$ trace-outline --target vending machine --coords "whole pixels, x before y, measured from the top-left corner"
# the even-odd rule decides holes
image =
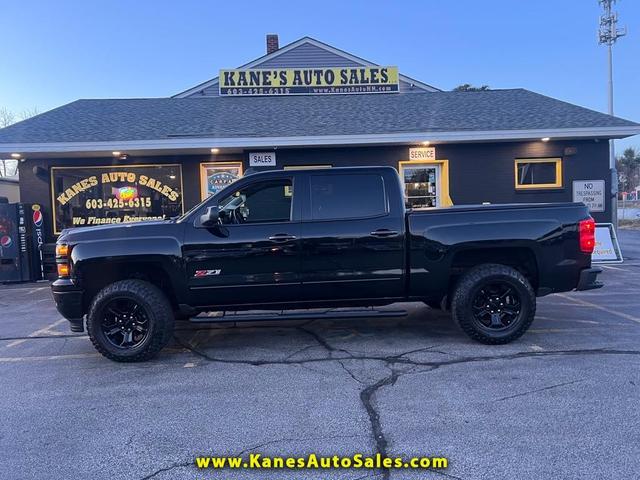
[[[44,239],[44,220],[40,205],[36,204],[14,203],[0,203],[0,283],[37,281],[43,279],[42,247]]]

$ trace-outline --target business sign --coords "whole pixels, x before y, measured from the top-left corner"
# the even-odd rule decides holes
[[[592,263],[619,263],[623,262],[623,259],[616,234],[612,224],[608,223],[596,224],[595,233],[595,246],[592,255]]]
[[[582,202],[588,207],[591,212],[605,212],[605,180],[577,180],[573,182],[573,202]]]
[[[237,96],[242,95],[289,95],[312,94],[348,94],[371,93],[393,93],[399,91],[399,77],[398,68],[393,66],[365,66],[363,67],[336,67],[269,69],[246,69],[220,70],[219,77],[219,95]]]
[[[215,194],[238,179],[242,176],[242,162],[229,162],[227,163],[201,163],[201,197],[203,200],[211,195]]]
[[[409,148],[409,161],[415,161],[436,160],[435,147],[422,147],[418,148]]]
[[[276,166],[276,152],[253,152],[249,154],[249,164],[251,167]]]
[[[183,213],[181,166],[176,164],[160,164],[156,165],[139,165],[72,167],[51,167],[51,174],[54,234],[58,234],[65,228],[124,223],[146,220],[159,220],[177,216]]]

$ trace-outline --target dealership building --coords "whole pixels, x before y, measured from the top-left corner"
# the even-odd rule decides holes
[[[19,158],[20,201],[40,204],[44,217],[46,243],[52,243],[63,228],[171,217],[180,214],[240,176],[266,169],[390,165],[399,171],[409,204],[420,208],[443,207],[460,204],[586,201],[597,222],[611,221],[611,183],[608,142],[640,133],[640,124],[600,113],[523,89],[475,91],[445,91],[402,74],[395,66],[379,65],[306,36],[281,48],[276,35],[267,35],[267,54],[239,67],[220,70],[217,76],[170,97],[158,98],[79,100],[0,130],[0,158]]]

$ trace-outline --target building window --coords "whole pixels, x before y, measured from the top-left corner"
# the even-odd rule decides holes
[[[515,189],[521,189],[558,188],[562,187],[562,160],[559,158],[547,158],[543,159],[515,159]]]
[[[229,162],[221,163],[204,163],[200,164],[201,194],[202,200],[216,193],[242,176],[243,172],[242,167],[242,162]]]

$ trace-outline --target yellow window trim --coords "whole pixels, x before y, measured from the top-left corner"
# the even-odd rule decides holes
[[[526,159],[522,159],[516,159],[514,163],[514,173],[515,187],[517,190],[534,189],[561,188],[562,186],[562,158],[540,158]],[[520,184],[519,182],[518,169],[519,165],[525,163],[555,163],[556,175],[556,183],[525,184]]]
[[[239,167],[240,178],[243,174],[243,165],[242,161],[227,161],[225,162],[206,162],[200,163],[200,180],[201,200],[208,198],[206,181],[207,181],[206,171],[207,167],[223,167],[235,168]]]
[[[449,161],[445,159],[441,159],[439,160],[424,160],[400,161],[398,167],[398,172],[402,175],[402,168],[406,165],[410,166],[415,165],[436,165],[440,166],[440,184],[436,187],[440,189],[439,195],[441,206],[452,206],[453,203],[450,197],[449,184]]]

